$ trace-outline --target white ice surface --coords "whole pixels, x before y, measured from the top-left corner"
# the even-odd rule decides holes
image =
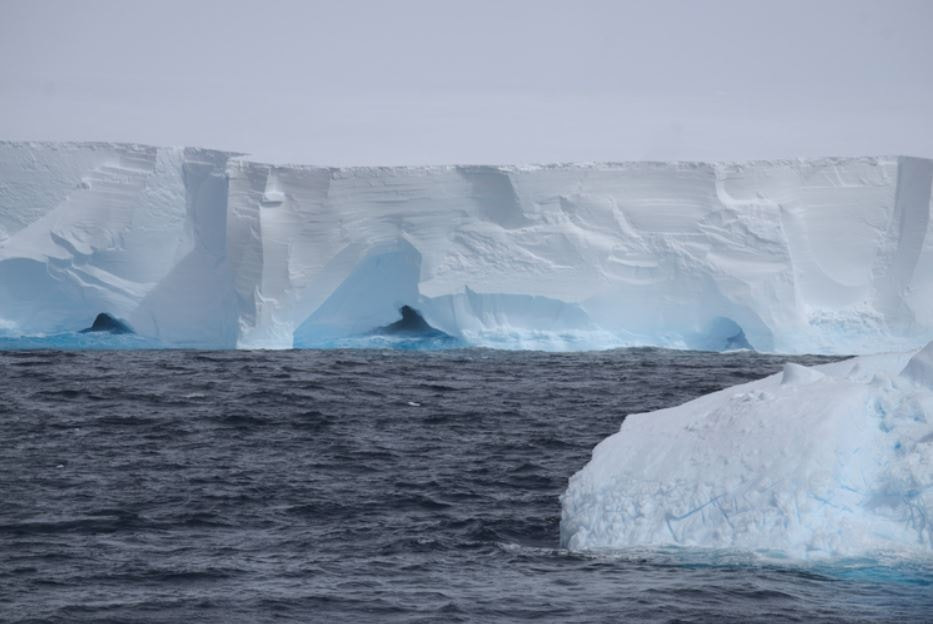
[[[573,550],[600,551],[636,547],[675,546],[749,550],[798,558],[853,556],[880,551],[933,556],[933,346],[931,342],[922,352],[867,356],[814,368],[787,363],[783,372],[761,380],[729,388],[672,408],[627,416],[618,432],[595,447],[591,461],[571,479],[562,500],[561,544]]]
[[[933,161],[902,156],[739,163],[619,163],[531,166],[483,166],[348,168],[267,165],[213,150],[113,144],[61,144],[0,142],[0,318],[7,333],[36,334],[81,329],[101,310],[126,318],[144,335],[174,344],[282,348],[345,336],[394,321],[401,303],[419,308],[431,324],[472,344],[518,348],[579,349],[642,345],[712,349],[727,348],[731,332],[740,330],[758,351],[860,353],[916,347],[933,338],[933,224],[930,219]]]

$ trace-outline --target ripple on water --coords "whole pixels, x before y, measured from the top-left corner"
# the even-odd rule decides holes
[[[374,351],[207,352],[161,351],[91,352],[0,352],[0,493],[0,620],[177,622],[358,621],[412,622],[536,621],[743,622],[923,622],[933,613],[933,563],[875,559],[802,565],[739,553],[653,550],[588,555],[559,550],[559,495],[599,441],[617,430],[624,414],[652,410],[781,369],[784,358],[743,353],[721,355],[639,349],[579,354],[514,353],[479,350],[420,353]]]

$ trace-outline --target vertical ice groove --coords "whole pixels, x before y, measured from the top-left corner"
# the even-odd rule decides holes
[[[905,294],[910,285],[919,261],[927,235],[930,218],[931,190],[933,186],[933,161],[901,156],[898,161],[894,211],[881,240],[873,268],[873,291],[874,307],[884,314],[890,327],[901,332],[909,330],[915,320],[913,312],[905,301]]]
[[[240,337],[254,327],[261,313],[261,301],[263,266],[262,227],[260,215],[261,201],[270,167],[241,160],[232,160],[227,168],[228,188],[227,252],[234,281]]]

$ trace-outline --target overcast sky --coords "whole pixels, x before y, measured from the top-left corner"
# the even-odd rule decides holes
[[[497,163],[651,159],[729,159],[902,153],[933,157],[933,0],[590,0],[240,0],[0,0],[0,139],[127,141],[174,145],[198,145],[248,152],[266,160],[340,165],[359,164]]]

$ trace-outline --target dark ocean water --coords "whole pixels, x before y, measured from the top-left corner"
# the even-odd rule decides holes
[[[559,550],[559,498],[570,475],[585,464],[594,445],[617,430],[624,414],[660,408],[779,370],[785,358],[747,353],[711,354],[642,349],[580,354],[553,354],[475,350],[428,353],[385,351],[198,352],[184,351],[59,352],[0,352],[0,619],[7,622],[476,622],[533,620],[563,622],[933,622],[933,570],[929,563],[852,561],[817,564],[776,564],[738,553],[650,551],[591,557]]]

